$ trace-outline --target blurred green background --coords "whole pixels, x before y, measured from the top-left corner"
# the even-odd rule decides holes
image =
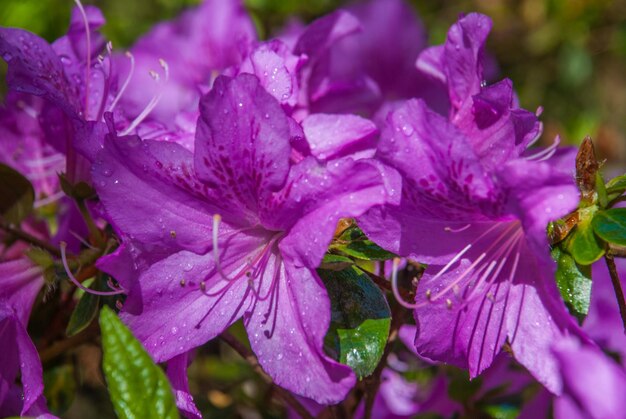
[[[414,5],[428,30],[431,44],[443,42],[448,27],[463,12],[478,11],[490,15],[494,21],[494,29],[489,41],[489,50],[497,59],[503,76],[510,77],[514,82],[523,106],[531,110],[540,105],[544,107],[545,134],[542,141],[549,143],[558,132],[567,143],[578,144],[587,133],[596,140],[600,154],[614,163],[624,165],[626,159],[626,0],[492,0],[413,1]],[[102,8],[108,21],[104,31],[117,47],[127,46],[155,22],[175,16],[180,10],[200,0],[92,0],[84,2],[95,4]],[[25,27],[51,40],[64,34],[73,0],[0,0],[0,21],[1,25]],[[339,0],[245,0],[258,25],[262,37],[268,36],[290,17],[296,15],[307,21],[347,3]]]

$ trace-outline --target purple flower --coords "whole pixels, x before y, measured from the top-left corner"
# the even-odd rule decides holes
[[[408,100],[387,115],[377,153],[378,159],[399,171],[404,176],[401,205],[373,209],[358,222],[373,240],[394,253],[428,263],[428,268],[418,285],[414,307],[418,330],[415,342],[418,352],[425,357],[467,368],[473,378],[490,365],[503,346],[507,343],[517,360],[551,391],[560,393],[561,385],[557,362],[550,349],[553,342],[570,335],[583,335],[567,312],[552,277],[556,266],[551,259],[546,234],[547,223],[562,216],[577,206],[578,194],[573,180],[574,154],[572,150],[556,151],[552,148],[534,155],[526,155],[526,148],[538,134],[540,127],[534,115],[516,107],[509,81],[483,86],[481,59],[483,44],[490,26],[489,18],[471,13],[452,26],[444,47],[426,51],[417,63],[429,57],[430,69],[447,85],[451,107],[449,120],[432,111],[421,100]]]
[[[141,113],[154,98],[155,82],[150,75],[150,71],[159,69],[161,60],[167,63],[169,68],[168,82],[160,88],[158,103],[153,108],[148,119],[171,127],[177,114],[183,111],[196,112],[202,86],[210,85],[217,73],[230,66],[238,64],[249,50],[256,37],[254,26],[240,0],[206,0],[196,8],[187,11],[173,21],[158,24],[150,32],[139,39],[131,49],[132,60],[122,55],[116,56],[114,60],[119,72],[120,80],[127,80],[127,86],[120,102],[121,107],[133,118]]]
[[[381,204],[390,199],[377,165],[345,158],[323,163],[291,147],[303,138],[292,137],[298,124],[286,115],[275,98],[265,91],[255,76],[243,74],[234,78],[218,77],[211,92],[201,100],[194,155],[176,144],[141,140],[137,137],[108,137],[93,170],[94,182],[113,227],[128,241],[117,256],[122,262],[106,261],[115,268],[134,260],[137,264],[138,280],[131,274],[119,279],[129,292],[123,317],[158,362],[169,360],[215,337],[242,316],[253,348],[262,366],[278,385],[322,403],[339,402],[355,382],[350,367],[339,364],[324,354],[322,344],[330,319],[330,303],[322,283],[315,270],[322,259],[339,218],[360,215],[373,205]],[[298,365],[299,374],[293,374],[293,365]]]
[[[401,0],[371,0],[351,7],[346,10],[357,18],[360,25],[360,30],[355,31],[340,39],[325,52],[311,71],[310,106],[316,112],[375,112],[383,102],[416,97],[429,97],[430,83],[419,73],[415,71],[414,63],[420,52],[426,45],[426,34],[413,8]]]

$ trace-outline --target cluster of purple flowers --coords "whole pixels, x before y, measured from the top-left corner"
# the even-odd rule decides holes
[[[471,13],[454,22],[443,45],[426,47],[425,33],[411,8],[399,0],[375,0],[322,17],[308,25],[293,24],[271,40],[259,41],[250,18],[239,1],[208,0],[173,21],[157,25],[126,52],[117,51],[98,31],[105,21],[98,8],[77,4],[66,35],[51,44],[23,29],[0,28],[0,54],[7,63],[9,92],[0,113],[0,160],[25,175],[35,187],[35,207],[56,204],[57,228],[28,217],[20,227],[30,235],[58,245],[70,278],[76,282],[67,256],[99,241],[98,231],[112,230],[119,246],[100,257],[95,265],[117,281],[104,295],[124,295],[119,314],[157,363],[166,363],[179,408],[188,416],[201,416],[188,390],[186,368],[194,349],[216,337],[241,318],[261,367],[278,386],[323,405],[341,402],[357,382],[352,369],[327,355],[322,347],[332,317],[329,296],[317,272],[340,219],[353,218],[371,240],[395,255],[428,264],[411,302],[402,297],[397,285],[398,260],[393,262],[391,284],[397,301],[413,312],[416,326],[402,328],[401,338],[421,359],[466,368],[473,379],[509,354],[546,388],[545,398],[557,397],[560,415],[576,414],[603,417],[623,416],[626,370],[603,354],[599,345],[618,351],[626,350],[619,326],[588,326],[605,321],[604,306],[597,303],[583,329],[568,312],[556,286],[546,226],[575,209],[580,199],[574,179],[575,150],[559,147],[531,148],[543,131],[539,114],[520,108],[510,79],[487,83],[484,46],[492,24],[487,16]],[[43,269],[25,255],[26,246],[20,242],[0,247],[0,414],[46,415],[41,363],[26,330],[32,305],[44,285]],[[418,389],[388,367],[376,407],[381,415],[412,415],[439,405],[443,414],[455,411],[439,390],[417,402]],[[98,197],[77,210],[57,179],[60,171],[69,185],[87,184]],[[620,343],[608,344],[617,333]]]

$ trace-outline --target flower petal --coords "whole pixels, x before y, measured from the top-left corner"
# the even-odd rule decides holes
[[[223,76],[217,79],[211,92],[202,99],[200,107],[201,114],[197,127],[195,150],[195,167],[200,179],[215,187],[222,194],[221,199],[238,209],[249,212],[248,218],[254,219],[260,202],[270,193],[281,188],[285,182],[289,169],[289,158],[291,151],[288,118],[274,97],[265,91],[256,77],[248,74],[242,74],[233,79]]]
[[[368,120],[355,115],[327,114],[313,114],[305,118],[302,122],[302,126],[313,156],[320,160],[327,160],[347,156],[355,152],[370,149],[373,154],[378,131],[374,123]]]
[[[298,268],[285,259],[283,264],[279,258],[273,257],[267,269],[268,275],[264,278],[258,294],[270,296],[264,300],[257,299],[252,314],[245,322],[252,348],[256,354],[263,369],[271,376],[275,383],[299,395],[310,398],[321,404],[332,404],[342,400],[355,383],[355,376],[350,368],[331,359],[323,352],[323,342],[330,323],[330,302],[323,285],[316,273],[308,268]],[[294,375],[294,365],[298,365],[299,373]]]
[[[226,280],[217,272],[213,253],[199,255],[186,251],[181,251],[154,264],[142,274],[137,282],[137,288],[129,295],[128,299],[134,299],[133,307],[141,306],[140,312],[122,312],[121,317],[158,363],[164,361],[203,344],[216,336],[238,319],[249,308],[251,294],[246,276],[236,279]],[[266,238],[262,233],[249,232],[221,233],[219,254],[221,266],[224,273],[232,277],[247,266],[247,260],[264,242]]]
[[[191,153],[179,145],[167,142],[142,141],[136,136],[114,138],[111,134],[106,139],[104,148],[98,156],[92,170],[94,185],[104,206],[108,217],[114,228],[142,243],[148,250],[169,249],[188,249],[201,252],[209,247],[212,228],[211,215],[221,211],[206,198],[212,192],[195,177],[193,169],[193,161]]]
[[[188,418],[201,419],[202,415],[196,406],[190,393],[187,374],[187,369],[189,362],[189,352],[177,356],[168,361],[166,370],[168,378],[175,392],[176,402],[177,406]]]

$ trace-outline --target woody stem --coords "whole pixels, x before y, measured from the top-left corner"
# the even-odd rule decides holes
[[[617,271],[613,255],[609,252],[604,256],[609,272],[617,301],[625,332],[626,332],[626,301],[624,297],[624,293],[621,284]]]

